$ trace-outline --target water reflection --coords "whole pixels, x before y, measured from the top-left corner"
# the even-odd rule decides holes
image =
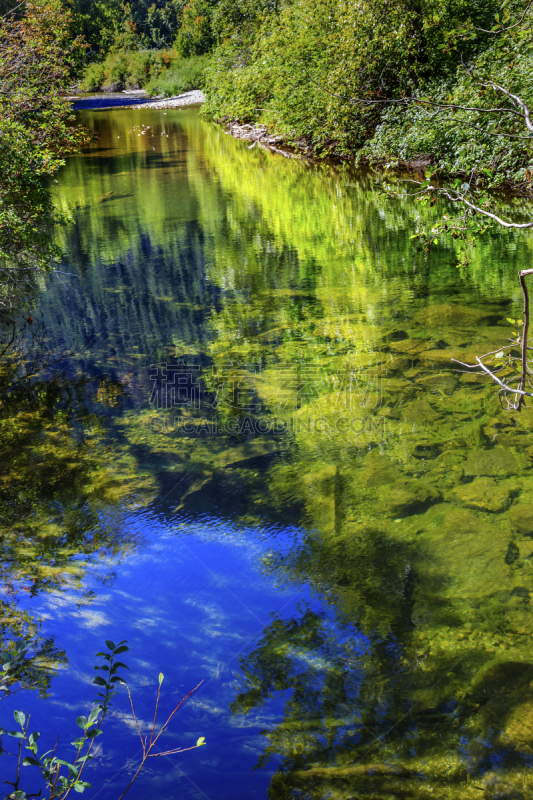
[[[261,708],[270,718],[257,761],[271,770],[270,797],[465,797],[528,796],[533,742],[533,668],[530,649],[533,533],[532,411],[504,415],[492,387],[453,372],[449,360],[500,347],[518,310],[514,271],[528,259],[531,238],[495,237],[482,245],[469,272],[456,269],[453,251],[443,248],[426,257],[411,246],[413,207],[381,199],[364,175],[286,160],[235,141],[191,111],[161,112],[134,110],[84,116],[100,133],[99,143],[66,167],[57,197],[77,220],[62,243],[71,255],[69,293],[52,284],[42,301],[49,336],[82,342],[95,333],[94,343],[68,361],[73,383],[91,387],[95,411],[80,410],[80,423],[93,437],[72,438],[76,409],[87,408],[75,393],[61,409],[70,417],[47,451],[55,464],[65,464],[67,481],[37,488],[47,516],[52,496],[65,544],[53,544],[58,575],[71,566],[75,553],[123,546],[130,540],[120,521],[134,493],[163,528],[172,524],[176,543],[203,541],[210,528],[216,541],[248,542],[265,591],[261,630],[240,655],[240,685],[220,689],[234,715],[217,724],[221,742],[237,724],[259,729]],[[186,609],[187,592],[172,603],[160,584],[158,627]],[[303,592],[299,606],[281,611],[270,595],[277,590]],[[220,645],[213,630],[200,646],[190,633],[185,645],[205,654]],[[240,560],[223,574],[243,589]],[[116,585],[135,563],[126,550]],[[137,604],[148,597],[140,584],[128,587]],[[154,646],[148,626],[139,636],[140,647]],[[132,607],[123,607],[123,625],[133,625]],[[226,796],[213,777],[208,792]],[[278,532],[298,530],[289,543]],[[209,736],[209,715],[198,734]]]

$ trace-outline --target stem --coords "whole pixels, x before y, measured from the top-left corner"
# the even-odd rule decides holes
[[[155,728],[157,716],[159,702],[161,689],[161,684],[159,683],[156,701],[154,716],[152,730],[150,738],[150,745],[149,749],[150,749],[152,745]]]
[[[522,357],[522,373],[520,385],[520,389],[524,392],[527,373],[527,348],[529,321],[529,299],[528,292],[525,280],[525,276],[533,273],[533,269],[528,270],[520,270],[518,273],[520,284],[523,292],[524,302],[524,306],[523,311],[524,315],[522,341],[521,345]],[[518,409],[519,411],[525,402],[523,394],[519,396]]]

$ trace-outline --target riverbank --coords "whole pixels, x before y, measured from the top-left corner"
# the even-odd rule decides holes
[[[100,111],[123,108],[131,109],[136,108],[162,109],[184,107],[200,105],[205,102],[205,95],[199,90],[193,90],[168,98],[150,97],[142,90],[132,92],[125,92],[110,94],[95,94],[71,97],[73,110],[85,110]]]
[[[160,99],[155,98],[148,102],[140,104],[138,103],[131,105],[123,106],[126,108],[135,108],[140,105],[144,108],[154,109],[165,108],[175,108],[189,106],[200,105],[205,102],[205,96],[201,90],[193,90],[173,97]]]

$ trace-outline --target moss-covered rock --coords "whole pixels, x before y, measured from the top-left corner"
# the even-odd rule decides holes
[[[491,477],[504,477],[508,475],[515,475],[521,473],[528,465],[523,454],[517,455],[510,450],[501,446],[497,446],[490,449],[482,449],[474,450],[463,464],[464,474],[468,477],[482,476]]]
[[[467,507],[495,513],[501,512],[508,507],[520,489],[520,484],[515,481],[506,481],[498,482],[492,478],[486,477],[477,478],[471,483],[458,485],[452,492],[453,498],[460,504]]]
[[[421,310],[413,316],[418,322],[426,327],[436,328],[451,327],[469,327],[479,323],[483,320],[489,318],[488,314],[477,309],[465,306],[454,304],[437,304]]]
[[[438,489],[420,480],[408,479],[400,479],[391,486],[390,491],[383,497],[386,511],[393,516],[397,516],[402,514],[419,512],[424,510],[429,506],[439,501],[442,496]]]

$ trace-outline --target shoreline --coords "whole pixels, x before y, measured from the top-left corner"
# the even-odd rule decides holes
[[[71,96],[73,110],[84,110],[97,111],[127,109],[156,109],[177,108],[202,105],[205,101],[205,95],[199,90],[194,90],[168,98],[149,98],[141,91],[136,91],[120,93],[115,93],[111,95],[99,94],[93,94],[89,96]]]
[[[201,90],[193,90],[167,98],[148,98],[144,90],[125,90],[125,91],[108,95],[104,94],[94,94],[89,97],[72,96],[73,110],[103,111],[125,109],[170,109],[201,106],[205,101],[205,96]],[[310,154],[303,143],[298,147],[292,147],[284,143],[282,136],[269,133],[266,126],[241,122],[237,120],[217,119],[213,120],[224,128],[224,133],[238,139],[251,142],[249,149],[256,147],[281,155],[286,158],[304,160],[312,163],[318,159]],[[399,161],[395,169],[422,173],[425,167],[432,163],[432,159],[427,157],[409,161]],[[344,161],[333,156],[320,161],[335,163]]]

